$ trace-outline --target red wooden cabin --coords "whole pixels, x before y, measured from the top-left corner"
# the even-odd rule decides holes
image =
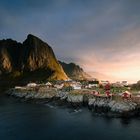
[[[130,96],[132,96],[130,92],[126,91],[122,94],[122,98],[127,99],[132,97]]]
[[[105,92],[105,93],[107,97],[111,97],[112,95],[109,90]]]
[[[107,84],[106,84],[104,88],[105,88],[106,91],[111,89],[111,87],[109,83]]]

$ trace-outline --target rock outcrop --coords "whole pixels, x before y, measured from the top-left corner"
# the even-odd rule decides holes
[[[35,90],[31,88],[15,89],[9,90],[8,94],[18,97],[28,99],[48,99],[52,101],[57,98],[60,101],[65,101],[65,103],[68,103],[75,107],[77,106],[78,107],[82,105],[87,105],[91,111],[98,113],[104,113],[105,115],[121,117],[125,117],[136,116],[134,115],[138,114],[138,110],[140,110],[137,103],[133,102],[130,100],[125,100],[119,101],[105,97],[96,97],[91,95],[85,94],[72,94],[68,92],[61,91],[54,89],[48,89],[40,87],[39,86],[38,90]]]
[[[129,114],[137,109],[137,104],[131,101],[126,100],[124,101],[118,101],[107,98],[91,98],[88,100],[88,104],[91,109],[96,110],[97,108],[103,111],[104,112],[110,112],[123,115],[123,114],[127,115],[125,114],[129,115]]]

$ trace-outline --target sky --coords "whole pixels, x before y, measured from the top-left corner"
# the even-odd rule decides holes
[[[74,62],[82,67],[86,72],[90,74],[94,77],[100,78],[104,80],[108,80],[115,81],[126,80],[129,82],[135,82],[140,80],[140,12],[140,0],[0,0],[0,39],[11,38],[20,42],[23,42],[28,34],[32,34],[37,36],[46,42],[51,45],[58,59],[62,61],[69,62]]]

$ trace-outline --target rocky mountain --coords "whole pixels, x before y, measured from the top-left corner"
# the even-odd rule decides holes
[[[0,41],[0,69],[1,77],[6,75],[14,77],[20,77],[20,79],[35,80],[43,80],[47,79],[52,80],[64,80],[68,79],[68,78],[64,71],[62,67],[57,60],[53,51],[51,47],[46,43],[37,37],[30,34],[26,37],[28,38],[22,43],[19,43],[10,39]]]
[[[19,54],[22,44],[17,42],[10,39],[6,39],[8,40],[0,40],[0,69],[1,73],[10,73],[10,72],[19,68],[19,60],[20,52]]]
[[[84,71],[80,66],[75,64],[76,63],[70,63],[68,64],[64,62],[59,61],[63,68],[66,74],[72,79],[78,80],[82,80],[91,79],[91,76],[89,75],[85,72]]]

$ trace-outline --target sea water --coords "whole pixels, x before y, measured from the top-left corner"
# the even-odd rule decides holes
[[[86,108],[82,108],[78,109],[68,108],[64,106],[54,106],[47,104],[37,104],[28,102],[24,102],[18,99],[6,96],[1,96],[0,99],[0,140],[140,140],[140,118],[123,119],[119,118],[109,118],[98,115],[91,112]]]

